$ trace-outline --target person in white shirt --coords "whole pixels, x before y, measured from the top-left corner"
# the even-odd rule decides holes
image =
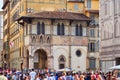
[[[0,71],[0,80],[7,80],[7,76],[6,78],[3,74],[4,73]]]
[[[63,79],[61,80],[66,80],[66,74],[67,73],[63,72],[61,78]]]
[[[30,80],[35,80],[36,74],[37,74],[34,70],[33,68],[32,70],[29,74],[30,76]]]

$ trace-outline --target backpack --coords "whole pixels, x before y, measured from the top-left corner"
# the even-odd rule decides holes
[[[67,75],[66,80],[71,80],[71,78],[72,77],[68,76]]]

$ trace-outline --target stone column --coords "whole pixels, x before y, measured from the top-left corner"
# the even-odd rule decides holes
[[[33,56],[29,56],[29,69],[33,69],[34,67],[34,61]]]
[[[53,56],[48,56],[48,68],[53,69],[54,68],[53,63]]]
[[[54,69],[54,65],[53,52],[53,46],[51,45],[53,45],[52,41],[50,41],[50,54],[48,56],[48,66],[50,69]],[[50,29],[51,40],[52,40],[52,34],[54,34],[54,25],[53,25],[55,21],[53,20],[51,20]]]
[[[51,68],[51,61],[50,56],[48,56],[48,60],[47,62],[48,64],[47,63],[48,68]]]
[[[29,50],[29,69],[33,69],[34,67],[34,56],[33,51],[33,47],[31,46]]]

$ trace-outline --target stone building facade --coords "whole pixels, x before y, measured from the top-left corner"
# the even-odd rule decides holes
[[[26,57],[28,56],[30,57],[24,60],[30,64],[25,64],[23,65],[27,65],[23,67],[36,68],[48,68],[57,70],[63,68],[67,67],[79,71],[86,71],[87,67],[87,47],[88,43],[87,32],[90,20],[91,19],[82,14],[71,13],[67,12],[60,12],[51,11],[47,12],[43,12],[32,14],[28,16],[24,16],[18,19],[18,23],[19,23],[27,26],[23,26],[26,34],[25,35],[24,44],[26,49],[25,50],[27,53]],[[21,23],[21,20],[23,20],[23,23]]]
[[[100,3],[100,22],[101,38],[101,69],[106,72],[108,69],[109,68],[116,65],[120,65],[120,50],[119,52],[120,45],[120,41],[119,43],[120,37],[119,38],[120,34],[120,0],[101,0]]]

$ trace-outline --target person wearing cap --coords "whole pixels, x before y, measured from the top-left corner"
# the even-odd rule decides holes
[[[66,80],[74,80],[70,72],[68,72],[66,76]]]
[[[53,73],[51,73],[49,78],[47,79],[50,80],[55,80],[55,77]]]
[[[1,73],[0,71],[0,80],[7,80],[7,77],[4,76],[2,71]]]

